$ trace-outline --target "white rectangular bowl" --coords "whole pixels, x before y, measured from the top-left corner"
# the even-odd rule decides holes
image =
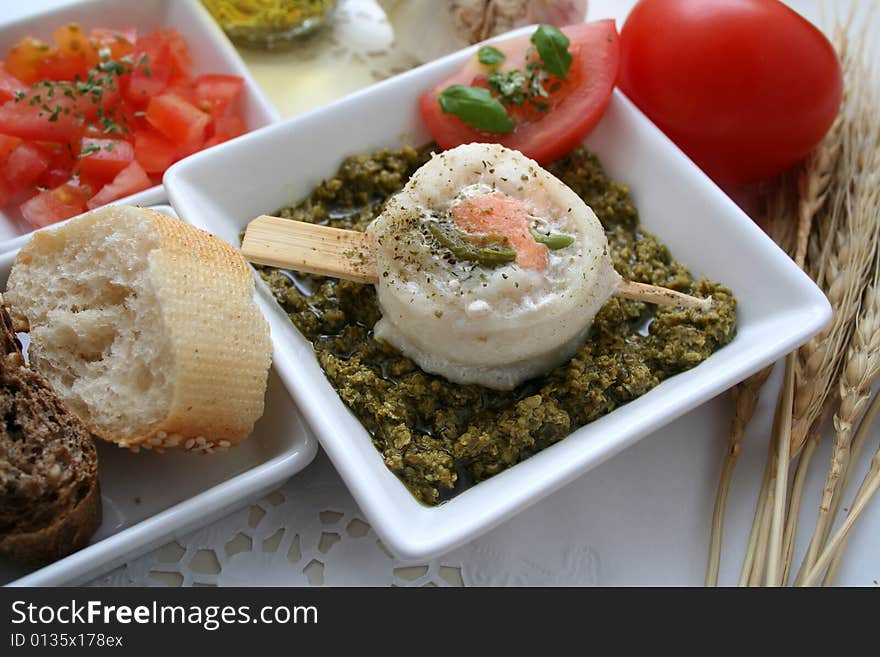
[[[573,432],[564,440],[437,507],[421,506],[384,464],[365,429],[341,401],[318,365],[311,344],[298,332],[263,285],[258,298],[272,327],[277,370],[360,506],[385,544],[404,559],[423,559],[442,553],[479,535],[667,423],[761,369],[817,332],[830,318],[830,307],[822,293],[765,234],[624,96],[616,91],[606,114],[585,144],[600,157],[610,176],[629,184],[644,226],[658,235],[693,272],[727,284],[739,298],[738,333],[733,342],[690,371],[674,376],[636,400]],[[253,216],[273,212],[308,193],[320,179],[333,175],[345,156],[379,148],[424,144],[429,138],[416,110],[418,95],[455,71],[475,49],[471,48],[386,81],[320,109],[255,132],[174,165],[163,179],[171,202],[183,218],[235,244],[242,229]]]
[[[0,25],[0,58],[22,37],[33,36],[51,42],[54,29],[73,21],[88,31],[94,27],[120,28],[135,27],[140,35],[165,27],[176,29],[187,41],[195,73],[223,73],[243,77],[246,82],[237,101],[248,131],[279,121],[280,115],[255,82],[235,49],[207,11],[198,0],[139,0],[135,2],[120,2],[116,0],[89,0],[64,6]],[[18,207],[0,208],[0,252],[19,248],[33,230],[22,217]],[[166,201],[163,186],[158,185],[121,200],[136,205],[149,205]]]
[[[317,442],[305,426],[274,366],[270,371],[264,414],[249,437],[234,449],[208,456],[184,453],[131,452],[97,440],[103,512],[102,523],[89,546],[69,556],[36,570],[0,558],[0,583],[23,586],[73,585],[85,582],[178,536],[207,524],[269,492],[310,463],[316,454]],[[0,289],[4,289],[16,254],[17,250],[0,255]],[[158,210],[174,214],[169,206],[157,206]]]

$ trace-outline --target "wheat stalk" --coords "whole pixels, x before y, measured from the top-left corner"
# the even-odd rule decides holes
[[[846,470],[843,481],[840,486],[841,496],[836,498],[836,503],[842,498],[842,494],[846,489],[853,470],[852,464],[856,462],[873,424],[880,412],[880,393],[877,393],[862,418],[852,444],[852,454],[849,466]],[[849,538],[848,534],[836,549],[823,582],[823,586],[829,586],[833,584],[838,573]],[[832,510],[836,512],[837,506]]]
[[[763,566],[757,565],[760,561],[761,550],[759,548],[766,534],[764,530],[765,525],[769,530],[769,513],[768,502],[772,493],[771,480],[774,467],[774,457],[775,443],[771,440],[768,445],[768,453],[749,537],[739,580],[738,586],[750,586],[755,580],[760,581],[760,572]],[[774,415],[773,426],[773,435],[777,435],[782,421],[782,396],[777,399]]]
[[[772,370],[772,364],[733,388],[731,392],[734,402],[735,411],[731,424],[728,449],[726,453],[717,490],[711,530],[709,556],[705,581],[705,586],[717,586],[723,531],[723,524],[726,502],[732,477],[740,452],[745,429],[753,417],[761,389]]]
[[[734,387],[731,392],[734,403],[734,415],[731,421],[728,444],[717,489],[711,528],[709,553],[705,582],[705,586],[716,586],[719,572],[724,518],[728,494],[734,470],[740,454],[745,431],[753,416],[763,387],[773,368],[772,364]],[[763,214],[765,232],[782,248],[792,254],[796,244],[795,222],[794,179],[789,175],[782,175],[763,192],[765,207]]]
[[[864,511],[873,496],[880,487],[880,450],[878,450],[873,457],[869,471],[862,484],[850,510],[841,526],[823,550],[797,584],[801,586],[812,586],[828,566],[834,556],[836,551],[844,545],[855,523]]]
[[[774,491],[770,531],[768,539],[769,557],[767,561],[766,586],[777,586],[781,584],[779,571],[783,547],[785,516],[785,499],[790,458],[792,416],[790,410],[793,404],[794,390],[794,357],[786,360],[786,369],[783,387],[782,415],[776,446],[776,469],[775,474],[776,486]]]
[[[814,530],[796,582],[800,582],[813,567],[830,531],[832,521],[831,510],[835,495],[839,498],[842,493],[838,491],[842,472],[849,462],[853,425],[868,403],[871,386],[880,374],[880,311],[877,290],[876,257],[880,228],[880,127],[874,115],[880,95],[873,83],[873,68],[860,57],[851,67],[852,75],[847,77],[862,81],[860,93],[852,95],[844,131],[842,167],[838,174],[847,184],[837,191],[832,209],[843,213],[843,223],[834,240],[840,244],[837,250],[847,256],[842,262],[832,262],[830,270],[843,263],[831,288],[839,282],[845,305],[840,317],[851,325],[851,339],[846,340],[846,358],[839,376],[840,405],[834,418],[835,443]],[[871,282],[867,296],[862,304],[863,290]]]
[[[856,353],[850,357],[850,365],[856,363],[854,367],[847,366],[846,373],[851,380],[841,383],[841,397],[847,399],[849,403],[841,402],[841,409],[838,413],[840,420],[835,416],[835,427],[837,431],[851,434],[853,426],[866,405],[873,385],[880,375],[880,262],[875,270],[874,281],[866,293],[863,312],[856,330],[857,342],[852,348]],[[842,479],[834,490],[845,491],[852,471],[850,466],[857,461],[864,443],[864,434],[860,434],[859,439],[853,441],[850,449],[844,451],[841,465]],[[835,494],[832,501],[830,522],[834,523],[842,496]]]
[[[778,448],[773,455],[781,457],[776,463],[772,497],[768,494],[765,505],[773,498],[773,522],[766,545],[758,544],[757,551],[767,550],[767,584],[785,584],[790,565],[804,481],[814,450],[801,454],[808,438],[819,423],[836,390],[836,383],[853,330],[853,322],[874,254],[875,223],[870,215],[852,211],[864,197],[876,194],[877,184],[864,184],[875,168],[873,157],[868,157],[877,123],[872,121],[871,108],[876,106],[872,93],[865,93],[865,81],[871,79],[865,63],[867,28],[863,29],[855,43],[855,57],[847,39],[848,22],[836,26],[835,37],[844,68],[846,94],[843,107],[829,133],[810,159],[799,181],[800,198],[797,259],[811,252],[809,272],[825,291],[834,310],[834,317],[828,327],[787,360],[787,367],[796,367],[789,449],[791,456],[800,456],[795,480],[797,484],[789,515],[785,519],[785,502],[788,468],[782,436],[776,436]],[[818,215],[820,219],[812,230],[816,245],[809,249],[807,223]],[[781,393],[787,401],[790,391],[785,386]],[[772,512],[768,505],[763,514]]]
[[[843,493],[840,486],[842,474],[851,464],[851,446],[854,426],[868,404],[871,394],[871,389],[880,374],[880,286],[880,278],[875,268],[874,281],[867,291],[862,311],[857,318],[855,332],[847,356],[847,363],[840,378],[840,405],[834,417],[835,437],[831,461],[824,485],[815,527],[805,561],[807,567],[811,566],[822,546],[827,541],[834,519],[832,508],[836,510]]]
[[[782,413],[785,420],[780,426],[780,432],[775,436],[777,446],[774,452],[776,467],[772,480],[774,488],[772,509],[766,509],[764,513],[772,513],[772,522],[768,535],[768,544],[759,544],[759,549],[768,551],[766,584],[774,586],[782,584],[779,569],[784,569],[785,557],[784,540],[786,520],[785,511],[790,457],[800,452],[806,439],[806,432],[802,433],[797,422],[798,401],[807,397],[824,400],[827,389],[821,378],[800,379],[808,385],[797,385],[797,359],[800,352],[796,351],[787,356],[785,382],[780,393],[783,400]],[[811,155],[798,180],[799,199],[797,213],[798,217],[796,239],[795,262],[804,269],[809,239],[816,215],[822,210],[828,197],[830,183],[840,155],[840,140],[842,128],[842,113],[839,113],[828,133]],[[830,366],[822,362],[813,374],[825,374]],[[845,31],[839,31],[838,40],[845,43]],[[807,359],[807,363],[815,365],[815,361]]]

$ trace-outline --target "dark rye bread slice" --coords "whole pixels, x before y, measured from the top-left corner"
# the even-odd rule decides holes
[[[92,437],[80,421],[63,406],[46,380],[26,366],[7,309],[0,307],[0,418],[0,553],[26,563],[39,564],[56,560],[85,546],[101,522],[102,513],[97,471],[97,456]]]

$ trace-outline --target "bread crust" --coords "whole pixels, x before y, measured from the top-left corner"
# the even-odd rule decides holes
[[[88,545],[92,536],[102,522],[102,507],[99,480],[95,477],[86,495],[70,511],[59,516],[50,525],[31,532],[13,532],[0,537],[0,553],[8,555],[19,562],[39,565],[57,560]]]
[[[173,399],[167,416],[157,425],[139,434],[115,439],[126,446],[163,449],[176,448],[205,453],[228,449],[249,435],[264,409],[264,399],[272,351],[268,325],[253,300],[254,281],[251,271],[240,252],[224,241],[204,231],[155,211],[146,210],[163,246],[153,253],[155,279],[159,286],[165,324],[171,332],[176,366]]]
[[[170,401],[163,418],[121,436],[81,416],[88,429],[97,437],[135,451],[142,449],[179,449],[203,453],[226,450],[248,436],[262,413],[272,351],[269,327],[253,299],[254,275],[241,253],[231,245],[205,231],[154,210],[129,206],[110,206],[85,215],[55,230],[37,232],[19,253],[9,282],[25,279],[30,264],[38,262],[41,255],[60,251],[70,239],[88,241],[92,228],[98,221],[133,222],[147,226],[158,247],[149,252],[149,279],[156,292],[162,324],[152,329],[166,332],[172,353],[173,371],[166,385],[171,387]],[[13,315],[19,326],[28,324],[24,308],[17,306],[11,295]]]
[[[71,476],[65,480],[60,471],[56,474],[46,471],[47,465],[37,456],[37,462],[27,459],[29,466],[22,471],[23,454],[9,444],[0,445],[1,471],[9,478],[1,489],[0,504],[9,506],[4,523],[15,523],[14,527],[0,534],[0,553],[24,563],[41,564],[54,561],[86,546],[102,521],[100,486],[97,474],[97,456],[91,436],[81,422],[63,406],[46,379],[26,366],[9,316],[0,294],[0,344],[2,348],[0,371],[4,393],[11,396],[12,405],[6,408],[11,414],[2,435],[3,440],[30,442],[32,451],[43,456],[58,453],[69,456],[66,465]],[[8,434],[10,422],[21,435],[17,438]],[[83,484],[89,486],[84,494],[78,494]],[[54,460],[53,468],[61,466],[60,461]],[[33,477],[30,482],[22,481],[22,477]],[[33,508],[40,503],[44,508]]]

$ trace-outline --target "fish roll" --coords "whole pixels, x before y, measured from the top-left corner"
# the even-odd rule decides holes
[[[378,275],[377,291],[382,317],[374,327],[375,337],[392,345],[427,372],[438,374],[454,382],[504,390],[549,371],[569,359],[583,342],[596,313],[622,282],[612,263],[604,231],[595,214],[578,195],[528,157],[497,144],[473,143],[435,154],[388,203],[367,230],[374,240]]]

